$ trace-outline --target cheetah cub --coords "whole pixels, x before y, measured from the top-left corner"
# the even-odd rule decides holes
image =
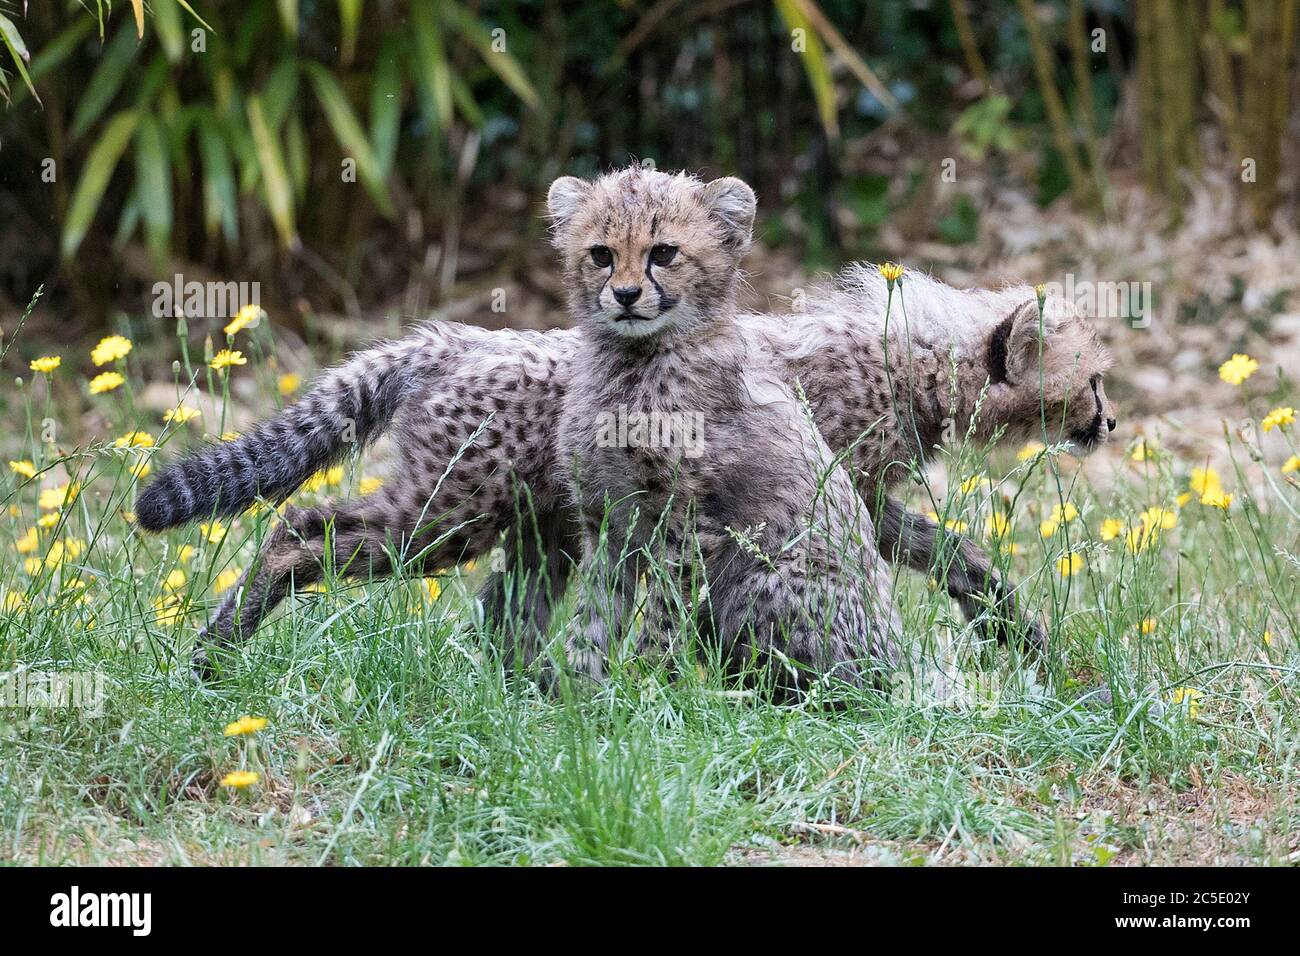
[[[869,514],[808,415],[769,350],[760,350],[735,319],[738,266],[750,243],[756,196],[747,184],[731,177],[708,182],[631,167],[590,182],[567,176],[554,182],[547,197],[556,247],[561,251],[568,307],[581,329],[561,410],[557,458],[569,468],[568,494],[580,523],[582,580],[576,621],[567,643],[575,671],[599,681],[631,624],[639,579],[654,564],[671,570],[654,576],[681,584],[692,573],[703,579],[705,596],[693,610],[705,640],[720,647],[729,667],[772,666],[777,685],[798,690],[825,674],[859,685],[882,682],[871,671],[896,665],[899,621]],[[656,598],[634,648],[639,653],[658,647],[667,635],[665,607],[686,607],[690,599],[680,591]],[[630,429],[611,429],[612,417],[632,424]]]

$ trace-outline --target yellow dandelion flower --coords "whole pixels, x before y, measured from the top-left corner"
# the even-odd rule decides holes
[[[897,280],[901,278],[904,272],[904,267],[898,263],[887,262],[877,266],[882,277],[892,286]]]
[[[1222,492],[1220,477],[1214,468],[1208,466],[1203,468],[1193,468],[1189,482],[1189,487],[1192,492],[1199,497],[1218,494]]]
[[[425,599],[430,602],[436,602],[442,593],[442,587],[440,581],[436,578],[425,578],[424,582]]]
[[[126,447],[141,447],[146,448],[154,446],[155,442],[153,438],[148,432],[140,431],[132,431],[121,436],[115,440],[114,446],[119,448]]]
[[[183,562],[187,562],[197,553],[197,549],[191,545],[187,544],[179,548],[177,555],[179,561]]]
[[[136,520],[136,516],[134,511],[124,510],[121,513],[124,520],[129,524],[134,524]]]
[[[1200,709],[1198,701],[1204,695],[1198,689],[1190,687],[1178,687],[1171,693],[1171,701],[1174,706],[1184,708],[1189,719],[1196,720]]]
[[[0,601],[0,608],[7,613],[13,613],[23,609],[28,605],[25,596],[19,592],[8,591],[4,594],[3,601]]]
[[[164,590],[172,591],[177,591],[181,589],[185,586],[188,579],[184,571],[178,568],[171,571],[167,576],[163,583]]]
[[[962,534],[966,532],[968,526],[966,522],[956,519],[950,519],[944,522],[946,529],[957,534]]]
[[[991,487],[991,481],[987,476],[981,475],[976,475],[964,480],[960,485],[960,489],[963,494],[968,494],[982,488]]]
[[[286,397],[297,391],[301,385],[301,377],[293,373],[287,373],[279,376],[277,383],[278,389],[281,395]]]
[[[1159,507],[1153,507],[1145,510],[1141,515],[1139,520],[1146,527],[1162,530],[1169,530],[1177,525],[1177,513],[1170,509]]]
[[[310,494],[320,491],[326,485],[326,476],[324,471],[318,471],[307,478],[300,487],[301,493]]]
[[[1294,408],[1285,406],[1272,409],[1261,421],[1262,430],[1266,432],[1275,428],[1282,429],[1289,425],[1294,424],[1296,417]]]
[[[58,525],[62,519],[61,515],[57,510],[43,515],[38,518],[37,523],[38,527],[44,530],[48,530]]]
[[[31,557],[24,560],[23,565],[25,572],[30,576],[37,576],[44,566],[44,559],[37,557]]]
[[[1126,526],[1123,521],[1115,518],[1107,518],[1101,523],[1099,534],[1102,541],[1108,542],[1117,538],[1125,532]]]
[[[55,541],[51,544],[46,557],[47,564],[54,566],[60,565],[69,560],[76,560],[85,550],[85,543],[76,539],[71,538],[61,541]]]
[[[1208,506],[1215,507],[1226,510],[1230,507],[1234,499],[1234,495],[1230,493],[1225,493],[1220,491],[1216,493],[1202,496],[1201,503]]]
[[[182,620],[187,610],[187,603],[181,595],[175,594],[167,594],[155,599],[153,605],[156,623],[161,626],[175,624]]]
[[[221,786],[238,789],[242,789],[255,784],[259,781],[260,775],[254,771],[233,771],[225,775],[220,782]]]
[[[1159,529],[1144,524],[1140,524],[1135,527],[1129,529],[1125,536],[1126,549],[1131,554],[1138,554],[1157,541],[1159,534]]]
[[[227,530],[225,526],[219,521],[201,522],[199,526],[201,534],[209,543],[216,544],[220,543],[225,537]]]
[[[1059,522],[1049,519],[1040,523],[1039,529],[1040,537],[1049,538],[1055,535],[1059,527]]]
[[[174,422],[178,424],[184,424],[200,416],[200,411],[196,409],[184,406],[178,406],[175,408],[166,410],[163,414],[163,420],[169,423]]]
[[[463,565],[463,570],[467,573],[472,573],[476,569],[477,565],[476,559],[471,559]]]
[[[1271,646],[1273,642],[1273,636],[1270,630],[1265,630],[1262,635],[1262,641],[1267,646]]]
[[[29,554],[35,551],[39,543],[38,533],[37,528],[33,527],[27,530],[22,536],[17,539],[15,547],[19,554]]]
[[[29,460],[10,460],[8,463],[10,470],[24,478],[31,479],[36,476],[36,469],[34,463]]]
[[[1004,537],[1012,533],[1013,529],[1013,523],[1006,515],[999,513],[994,513],[986,520],[986,532],[989,538],[999,538]]]
[[[232,336],[246,328],[257,327],[265,313],[259,306],[250,304],[241,308],[231,321],[222,329],[227,336]]]
[[[131,341],[122,335],[111,335],[104,338],[92,349],[91,356],[93,363],[98,367],[125,358],[131,351],[133,346]]]
[[[223,370],[235,366],[242,366],[247,364],[247,360],[239,350],[222,349],[215,355],[209,363],[210,367],[216,370]]]
[[[1023,446],[1017,453],[1017,459],[1022,462],[1033,458],[1045,450],[1046,446],[1042,442],[1036,441],[1030,441]]]
[[[109,371],[95,376],[89,383],[89,390],[91,394],[100,394],[114,390],[124,384],[125,379],[119,372]]]
[[[151,471],[151,464],[146,460],[142,460],[130,466],[130,472],[134,479],[138,481],[147,477]]]
[[[346,472],[344,466],[340,465],[336,465],[331,467],[325,471],[324,475],[327,483],[332,486],[341,484],[345,478]]]
[[[236,568],[229,568],[221,572],[216,579],[213,586],[214,593],[220,594],[235,585],[238,581],[242,572]]]
[[[1300,472],[1300,456],[1292,455],[1281,465],[1281,472],[1285,474]]]
[[[1056,565],[1059,575],[1063,578],[1067,578],[1073,576],[1083,569],[1085,561],[1082,555],[1076,552],[1073,552],[1064,556],[1057,561]]]
[[[56,370],[61,364],[61,356],[45,356],[34,359],[28,365],[33,372],[49,374]]]
[[[1224,381],[1235,386],[1240,385],[1255,373],[1260,365],[1256,360],[1244,354],[1237,353],[1219,367],[1219,377]]]
[[[1147,618],[1140,622],[1138,629],[1140,633],[1145,636],[1155,632],[1157,625],[1157,621],[1152,618]]]
[[[245,714],[233,722],[226,725],[223,735],[227,737],[235,736],[250,735],[264,729],[268,724],[267,719],[262,717],[253,717]]]
[[[38,498],[39,508],[46,510],[56,510],[72,504],[75,500],[79,492],[79,484],[65,484],[54,488],[47,488],[40,491]]]
[[[1155,458],[1155,449],[1144,438],[1136,443],[1130,455],[1132,461],[1138,463],[1142,463]]]
[[[239,432],[230,430],[223,432],[220,437],[221,441],[226,442],[233,441],[239,438]]]
[[[362,479],[359,483],[358,489],[361,495],[366,496],[372,494],[380,488],[384,482],[383,478],[375,477],[367,477]]]
[[[1181,508],[1185,506],[1191,499],[1193,495],[1189,492],[1184,492],[1176,496],[1175,500],[1178,507]]]

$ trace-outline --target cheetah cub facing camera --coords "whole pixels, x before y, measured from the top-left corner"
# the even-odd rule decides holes
[[[635,650],[661,650],[670,636],[670,608],[691,606],[700,631],[733,668],[782,663],[773,673],[781,685],[796,689],[825,674],[857,684],[880,683],[880,671],[896,665],[899,620],[891,598],[891,577],[875,542],[873,523],[847,472],[838,464],[769,350],[759,349],[737,321],[734,303],[739,263],[749,246],[756,201],[750,186],[730,177],[705,184],[687,174],[669,175],[632,168],[589,182],[566,176],[553,183],[547,201],[562,258],[569,307],[580,328],[558,430],[558,460],[569,467],[568,497],[580,521],[582,582],[577,619],[567,641],[570,661],[578,673],[599,680],[631,623],[639,580],[652,567],[670,570],[649,575],[659,583]],[[635,437],[609,429],[611,414],[633,422]]]

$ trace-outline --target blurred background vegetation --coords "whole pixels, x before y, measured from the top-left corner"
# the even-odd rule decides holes
[[[908,242],[921,266],[932,250],[978,243],[991,182],[1044,209],[1058,202],[1105,223],[1116,183],[1139,181],[1178,218],[1192,178],[1210,171],[1237,193],[1241,231],[1295,223],[1295,103],[1296,0],[496,0],[45,0],[0,2],[0,318],[9,326],[39,284],[65,335],[93,335],[113,324],[115,310],[145,312],[153,282],[171,278],[260,281],[263,304],[353,315],[399,312],[405,319],[508,277],[535,290],[553,291],[539,203],[557,173],[591,173],[632,160],[746,178],[759,190],[764,243],[816,268],[890,252],[882,231]]]

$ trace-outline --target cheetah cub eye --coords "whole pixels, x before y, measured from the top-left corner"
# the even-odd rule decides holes
[[[607,246],[598,245],[591,248],[590,253],[593,263],[600,268],[607,268],[612,264],[613,258],[611,250]]]
[[[651,249],[650,256],[650,262],[656,266],[667,266],[673,261],[678,251],[676,246],[665,244],[657,244]]]

